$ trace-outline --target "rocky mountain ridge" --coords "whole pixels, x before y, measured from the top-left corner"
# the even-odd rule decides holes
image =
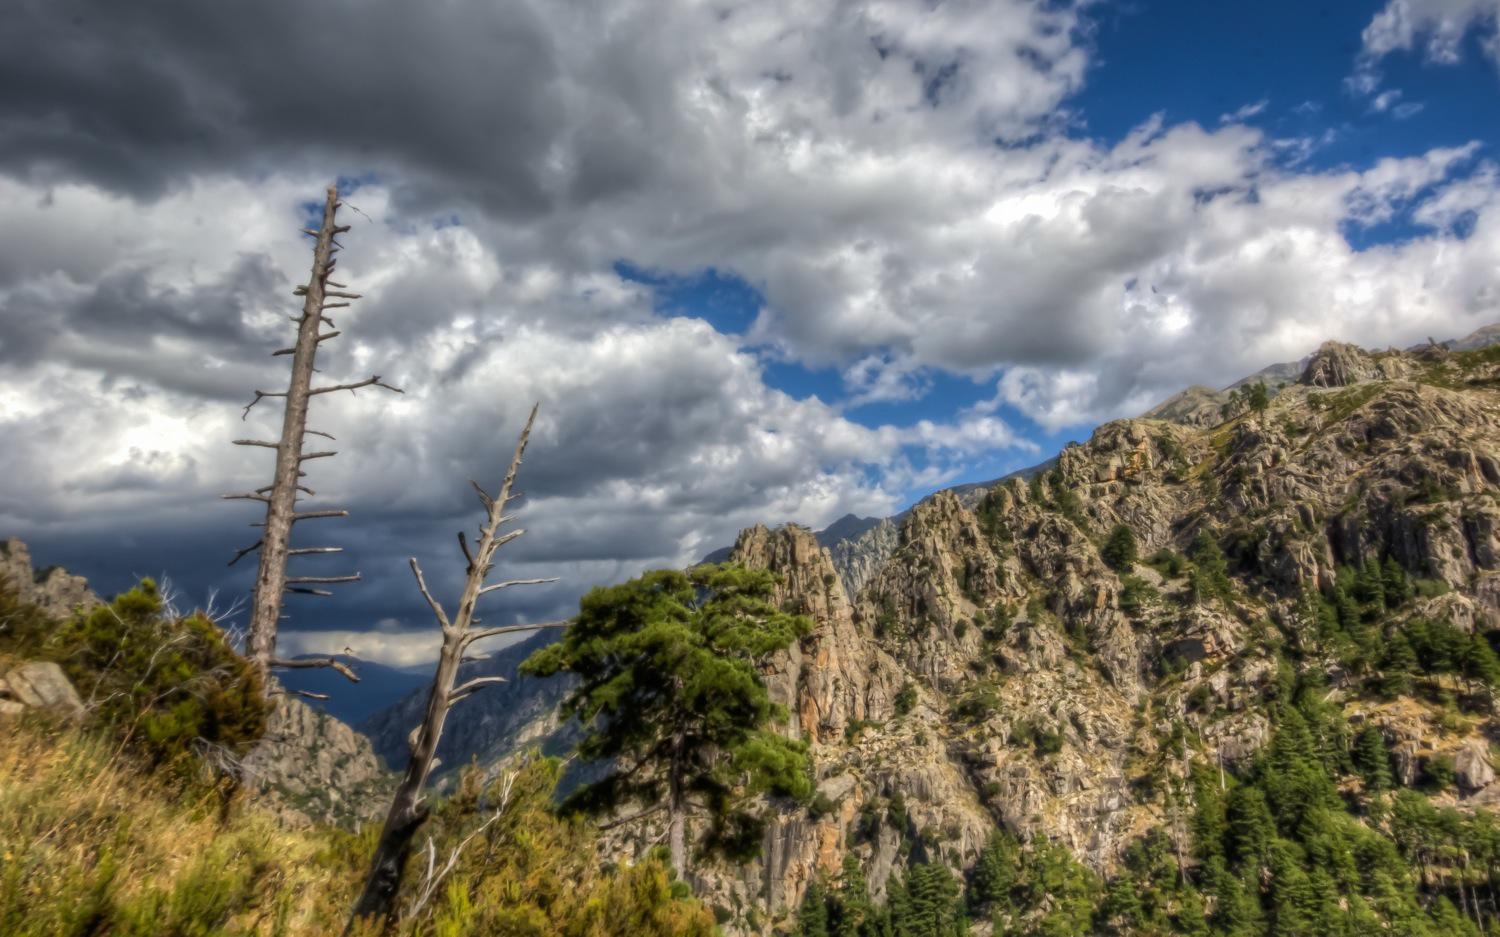
[[[1416,589],[1384,626],[1399,632],[1407,622],[1441,621],[1475,636],[1500,627],[1500,356],[1494,346],[1375,352],[1329,342],[1306,360],[1297,376],[1257,410],[1248,401],[1221,421],[1139,419],[1105,423],[1086,444],[1069,446],[1044,473],[966,492],[942,492],[829,548],[802,527],[752,528],[742,533],[729,558],[779,573],[782,602],[813,617],[816,629],[765,675],[773,694],[792,715],[785,731],[808,741],[819,790],[814,810],[788,809],[767,829],[760,860],[740,868],[699,867],[694,882],[740,932],[767,932],[787,920],[813,881],[835,875],[844,856],[856,856],[877,898],[899,869],[934,859],[966,869],[995,830],[1059,845],[1097,872],[1109,872],[1142,833],[1181,828],[1180,793],[1195,763],[1233,771],[1265,748],[1274,731],[1264,701],[1284,677],[1288,652],[1328,667],[1330,698],[1351,725],[1378,730],[1408,781],[1441,764],[1455,765],[1457,785],[1438,800],[1466,807],[1500,800],[1489,741],[1500,729],[1483,711],[1448,713],[1427,697],[1369,698],[1342,662],[1321,663],[1309,595],[1346,588],[1351,571],[1385,564]],[[505,740],[555,738],[542,705],[529,727],[507,723]],[[1120,559],[1110,544],[1122,527],[1148,562]],[[613,847],[625,854],[648,844],[622,838]],[[480,748],[493,758],[515,741]],[[526,680],[508,687],[525,698]]]

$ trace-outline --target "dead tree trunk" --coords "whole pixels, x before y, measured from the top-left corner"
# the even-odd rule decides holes
[[[292,356],[290,381],[285,392],[254,391],[255,397],[245,408],[244,417],[264,398],[285,398],[281,437],[275,442],[248,439],[236,440],[235,445],[271,448],[277,452],[272,484],[251,492],[227,495],[223,498],[262,501],[267,507],[263,527],[262,539],[238,552],[229,565],[259,549],[259,566],[253,594],[246,652],[265,680],[272,667],[332,667],[354,681],[354,673],[335,659],[305,659],[289,663],[274,656],[284,593],[331,595],[316,585],[357,581],[360,574],[287,577],[287,563],[290,556],[343,552],[339,547],[290,547],[293,525],[306,520],[348,516],[345,510],[298,511],[299,493],[311,496],[315,493],[302,483],[304,462],[337,454],[332,451],[304,452],[305,437],[310,434],[333,440],[330,434],[306,428],[310,401],[315,395],[372,386],[401,393],[376,375],[360,382],[312,388],[318,346],[340,334],[326,310],[348,306],[359,294],[341,291],[347,287],[329,279],[337,262],[334,254],[341,249],[335,238],[350,229],[336,224],[336,213],[340,203],[336,186],[327,189],[320,228],[303,230],[316,239],[310,281],[293,292],[305,298],[301,317],[292,317],[298,328],[295,343],[272,354]],[[331,331],[321,331],[325,323]]]
[[[512,519],[504,514],[536,414],[535,405],[520,436],[500,491],[493,497],[472,481],[487,514],[474,551],[461,531],[457,537],[466,562],[466,581],[454,617],[450,620],[440,602],[430,592],[416,558],[409,560],[418,587],[442,630],[442,645],[423,720],[412,735],[410,760],[390,806],[363,889],[353,911],[350,926],[358,919],[388,920],[392,912],[415,834],[429,813],[421,794],[433,766],[446,717],[454,705],[484,687],[505,681],[499,676],[476,677],[456,686],[461,664],[469,647],[478,640],[504,634],[566,626],[568,621],[481,628],[474,614],[478,597],[507,587],[553,582],[554,578],[509,580],[485,585],[497,549],[525,533],[521,528],[500,535],[501,526]]]

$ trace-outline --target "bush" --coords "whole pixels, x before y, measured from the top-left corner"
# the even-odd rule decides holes
[[[1126,524],[1116,524],[1100,551],[1102,558],[1107,565],[1119,572],[1128,572],[1134,565],[1138,558],[1138,549],[1137,542],[1132,530]]]
[[[1121,578],[1123,587],[1120,596],[1120,608],[1128,612],[1138,610],[1146,604],[1159,598],[1160,593],[1141,577],[1127,575]]]
[[[899,716],[903,716],[911,712],[917,701],[917,692],[915,686],[911,681],[906,680],[894,698],[895,713]]]
[[[94,721],[117,732],[122,743],[144,755],[151,766],[192,770],[198,763],[193,755],[216,750],[238,757],[261,737],[269,710],[258,675],[248,661],[235,652],[216,625],[199,613],[181,619],[170,614],[154,581],[145,578],[138,586],[116,597],[112,602],[62,622],[53,621],[7,594],[0,594],[0,620],[9,626],[0,637],[0,648],[10,654],[56,661],[61,665],[89,706]]]
[[[1426,759],[1422,765],[1424,779],[1431,788],[1437,791],[1444,791],[1452,788],[1456,780],[1456,770],[1454,762],[1450,756],[1443,754],[1437,754]]]
[[[1155,552],[1145,562],[1155,569],[1168,579],[1175,579],[1182,575],[1187,566],[1187,562],[1183,556],[1168,548],[1162,548]]]

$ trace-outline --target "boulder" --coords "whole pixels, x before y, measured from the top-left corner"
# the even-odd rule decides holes
[[[86,711],[81,699],[70,681],[55,662],[31,661],[22,664],[7,673],[0,688],[0,697],[8,697],[5,701],[12,704],[5,711],[19,711],[17,707],[40,709],[76,719],[82,718]]]
[[[1487,744],[1481,739],[1469,739],[1457,752],[1454,761],[1456,779],[1460,789],[1466,793],[1475,793],[1487,787],[1495,781],[1496,773],[1488,758]]]

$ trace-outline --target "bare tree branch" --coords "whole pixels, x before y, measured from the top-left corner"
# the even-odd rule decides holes
[[[441,605],[428,589],[421,569],[416,558],[412,557],[408,562],[416,579],[420,592],[433,612],[439,623],[445,632],[451,627],[448,619]]]
[[[361,680],[355,671],[346,664],[332,657],[323,658],[297,658],[289,659],[273,658],[271,662],[272,666],[285,669],[305,669],[322,668],[331,669],[339,673],[355,684]]]
[[[362,893],[353,910],[349,926],[362,919],[390,920],[404,868],[418,829],[426,814],[422,806],[423,788],[436,762],[436,751],[447,715],[456,703],[482,688],[504,682],[499,676],[481,676],[456,684],[467,647],[475,640],[493,635],[565,624],[522,625],[477,629],[474,613],[477,600],[487,589],[484,584],[497,550],[522,532],[498,534],[538,409],[534,405],[520,435],[500,491],[493,497],[473,482],[486,513],[477,544],[471,547],[464,533],[458,536],[465,563],[466,582],[451,620],[431,593],[416,558],[409,559],[419,589],[442,627],[442,645],[423,719],[411,736],[411,757],[391,803]],[[442,875],[435,871],[435,854],[429,844],[428,872],[423,885],[424,895]]]
[[[316,395],[345,390],[352,392],[360,388],[373,386],[404,394],[404,390],[384,382],[379,374],[362,381],[352,383],[335,385],[312,389],[309,393]]]
[[[245,556],[261,547],[263,540],[257,540],[255,543],[236,552],[235,556],[229,561],[228,566],[232,566]]]
[[[465,644],[471,644],[480,640],[499,635],[554,628],[566,627],[571,624],[571,620],[561,620],[549,622],[495,627],[467,631],[465,638]]]
[[[481,595],[515,586],[545,584],[559,582],[559,577],[548,577],[546,578],[538,578],[507,580],[483,587],[478,593]]]
[[[501,684],[507,682],[505,678],[500,676],[485,676],[471,679],[453,689],[450,696],[450,702],[455,703],[481,689],[488,686]]]
[[[291,520],[296,521],[311,519],[341,517],[348,517],[348,510],[323,510],[321,511],[297,512],[292,515]]]

